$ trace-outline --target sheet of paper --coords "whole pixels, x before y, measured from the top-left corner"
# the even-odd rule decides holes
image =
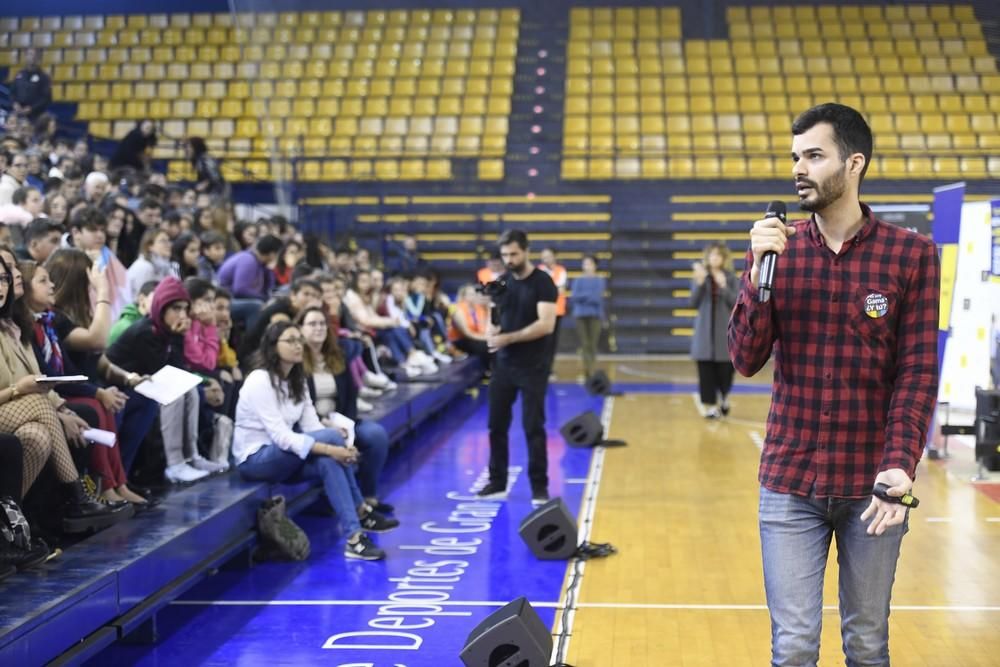
[[[152,376],[150,380],[141,383],[135,387],[135,391],[164,405],[170,404],[201,383],[201,377],[176,367],[167,365]]]
[[[109,447],[114,447],[116,439],[116,434],[112,432],[100,429],[90,428],[83,431],[83,436],[85,440]]]
[[[47,376],[44,375],[36,377],[36,382],[41,383],[58,383],[81,382],[85,382],[90,379],[85,375],[52,376]]]
[[[354,421],[339,413],[334,412],[329,414],[328,418],[331,422],[333,428],[338,429],[344,428],[349,433],[346,439],[346,444],[350,447],[354,445],[355,439],[355,423]]]

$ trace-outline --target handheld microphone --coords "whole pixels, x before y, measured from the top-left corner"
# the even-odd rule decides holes
[[[777,258],[777,253],[773,251],[768,251],[762,256],[759,278],[759,284],[758,301],[767,303],[770,299],[773,288],[775,271]],[[769,204],[765,213],[765,218],[778,218],[784,224],[786,220],[786,207],[783,201],[774,200]]]
[[[890,496],[887,492],[890,487],[882,482],[874,484],[873,495],[886,502],[905,505],[910,508],[916,508],[919,504],[919,500],[911,494],[907,493],[900,497]]]

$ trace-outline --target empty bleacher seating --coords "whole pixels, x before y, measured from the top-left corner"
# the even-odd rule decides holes
[[[120,138],[142,117],[160,121],[167,138],[203,135],[216,153],[228,159],[227,178],[236,181],[282,176],[284,167],[266,158],[305,158],[296,176],[303,180],[394,179],[446,179],[451,177],[450,157],[482,158],[478,172],[485,181],[501,178],[508,128],[520,15],[517,9],[434,9],[306,12],[124,15],[10,18],[0,28],[0,66],[16,64],[19,50],[32,46],[46,46],[46,65],[53,74],[55,100],[78,102],[77,119],[88,121],[94,136]],[[168,140],[157,149],[159,158],[183,157]],[[190,175],[180,159],[169,167],[173,176]]]
[[[568,47],[562,175],[564,179],[655,178],[769,178],[786,176],[791,121],[798,112],[823,101],[840,101],[867,113],[875,134],[876,155],[869,174],[884,178],[1000,176],[994,155],[1000,111],[1000,74],[970,5],[829,5],[728,7],[729,40],[682,40],[678,8],[573,8]]]

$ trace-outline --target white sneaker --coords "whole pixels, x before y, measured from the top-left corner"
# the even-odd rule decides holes
[[[229,467],[228,464],[220,463],[211,461],[196,454],[190,461],[190,466],[200,471],[204,471],[210,474],[214,474],[227,471]]]
[[[210,475],[205,471],[196,469],[184,462],[167,467],[164,472],[165,476],[168,481],[173,484],[188,483],[199,480]]]
[[[432,354],[434,360],[438,363],[443,365],[447,365],[452,363],[453,359],[449,355],[442,353],[438,351],[434,351]]]
[[[422,373],[422,366],[417,365],[414,363],[412,364],[408,364],[403,367],[404,371],[408,377],[419,377]]]
[[[374,406],[366,401],[358,397],[356,404],[356,408],[359,413],[368,413],[374,411]]]
[[[371,371],[365,371],[363,378],[365,384],[370,387],[380,389],[385,389],[391,382],[388,377],[383,374],[377,374]]]
[[[358,391],[359,397],[364,398],[377,398],[382,395],[382,391],[376,388],[371,387],[367,386],[362,386]]]

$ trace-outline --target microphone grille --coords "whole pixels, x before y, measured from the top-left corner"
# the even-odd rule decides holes
[[[786,206],[784,202],[776,199],[769,204],[766,210],[765,217],[776,217],[784,223],[786,220]]]

